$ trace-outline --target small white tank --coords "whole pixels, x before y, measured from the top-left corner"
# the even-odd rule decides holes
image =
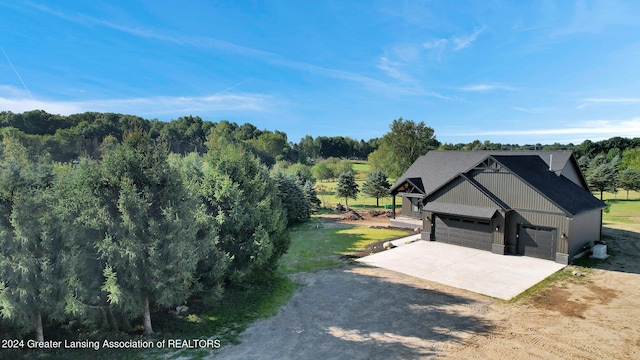
[[[607,251],[607,246],[603,244],[600,244],[593,246],[592,250],[593,254],[591,257],[593,258],[600,259],[604,259],[608,258]]]

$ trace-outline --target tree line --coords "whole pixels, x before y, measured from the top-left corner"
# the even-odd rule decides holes
[[[132,128],[143,129],[152,139],[166,144],[170,152],[184,155],[193,152],[205,154],[207,138],[216,137],[234,143],[241,144],[256,156],[265,164],[270,166],[280,161],[305,164],[316,158],[327,158],[332,157],[365,159],[377,146],[377,139],[359,141],[343,136],[321,136],[314,138],[308,135],[296,143],[289,140],[286,133],[281,131],[261,130],[252,124],[246,123],[242,125],[224,120],[217,122],[206,121],[197,116],[186,116],[167,122],[146,119],[132,115],[109,113],[88,112],[66,116],[50,114],[41,110],[35,110],[22,113],[0,112],[0,128],[14,128],[22,134],[22,140],[34,152],[48,152],[53,160],[63,162],[71,161],[83,155],[96,158],[101,154],[100,146],[106,138],[111,137],[117,141],[121,141],[124,134]]]
[[[17,130],[2,132],[0,146],[0,317],[16,336],[34,333],[37,340],[44,341],[44,325],[76,319],[89,328],[117,331],[130,330],[132,322],[142,323],[145,334],[153,334],[152,311],[183,304],[194,296],[208,303],[216,302],[228,286],[250,283],[264,274],[273,271],[280,256],[286,252],[289,244],[287,225],[307,218],[319,201],[294,175],[270,172],[253,153],[240,144],[213,137],[207,140],[204,153],[171,154],[166,144],[152,138],[148,132],[135,127],[122,135],[122,142],[107,136],[99,146],[99,158],[83,156],[72,162],[55,162],[50,154],[33,152],[23,144]]]

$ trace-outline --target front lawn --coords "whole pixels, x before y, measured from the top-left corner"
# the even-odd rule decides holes
[[[291,228],[291,244],[289,250],[280,260],[280,270],[287,273],[305,272],[338,267],[346,263],[340,256],[350,253],[364,250],[366,246],[380,241],[392,239],[410,235],[408,231],[393,229],[382,229],[342,224],[328,223],[323,223],[322,218],[315,217],[309,222]]]

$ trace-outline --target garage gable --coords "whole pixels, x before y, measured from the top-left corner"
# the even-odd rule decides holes
[[[507,211],[509,209],[508,205],[503,202],[488,189],[487,189],[473,179],[463,174],[461,174],[450,182],[436,191],[426,199],[427,203],[439,203],[454,204],[473,207],[500,209]]]

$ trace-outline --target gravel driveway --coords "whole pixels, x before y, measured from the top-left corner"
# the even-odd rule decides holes
[[[225,346],[212,358],[221,359],[409,359],[438,356],[444,350],[474,335],[492,330],[491,326],[480,316],[488,311],[490,300],[481,296],[450,288],[445,292],[436,284],[387,270],[356,265],[350,265],[345,268],[293,275],[293,279],[301,285],[287,305],[279,310],[278,315],[258,322],[247,329],[241,336],[242,344]]]

